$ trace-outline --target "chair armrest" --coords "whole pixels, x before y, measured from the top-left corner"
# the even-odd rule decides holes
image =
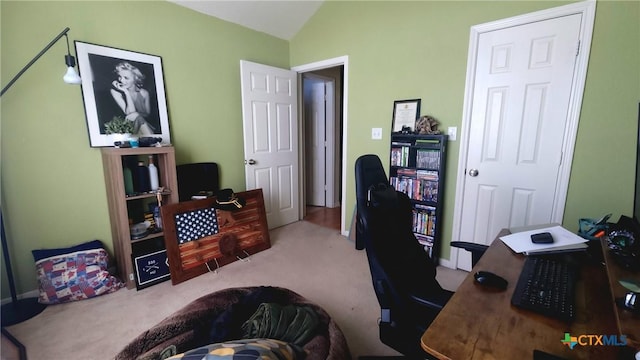
[[[453,292],[444,289],[439,291],[429,291],[429,293],[414,292],[409,294],[410,298],[416,303],[423,306],[440,310],[444,307],[449,300],[453,294]]]
[[[469,242],[455,241],[451,242],[450,241],[450,245],[454,247],[461,248],[471,252],[479,252],[484,253],[488,247],[487,245],[478,244]]]
[[[488,246],[480,244],[468,242],[457,241],[453,241],[449,243],[453,247],[461,248],[471,252],[472,256],[472,264],[474,267],[484,253],[488,248]]]

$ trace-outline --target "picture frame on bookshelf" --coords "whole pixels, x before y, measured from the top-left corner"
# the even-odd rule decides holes
[[[394,101],[394,105],[392,123],[392,132],[413,133],[415,125],[420,113],[421,99],[411,99],[407,100],[398,100]]]

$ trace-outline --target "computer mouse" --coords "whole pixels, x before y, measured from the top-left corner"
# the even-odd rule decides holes
[[[475,281],[479,284],[485,286],[494,288],[502,290],[506,289],[509,282],[502,277],[491,272],[485,271],[479,271],[474,274]]]

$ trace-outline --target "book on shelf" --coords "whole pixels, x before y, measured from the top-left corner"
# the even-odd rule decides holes
[[[400,176],[409,177],[415,178],[417,175],[417,171],[416,169],[408,168],[402,168],[404,169],[399,169],[397,170],[397,174],[400,178]]]
[[[401,166],[408,166],[409,160],[409,147],[403,147],[402,149]]]
[[[391,144],[395,146],[405,146],[407,147],[413,145],[409,142],[404,142],[396,141],[392,141]]]
[[[438,192],[438,182],[430,181],[426,180],[421,182],[421,187],[420,200],[425,201],[437,202]]]
[[[436,220],[436,211],[435,207],[421,205],[417,204],[413,212],[413,232],[417,235],[419,235],[433,238],[435,234]]]
[[[413,177],[400,176],[398,177],[394,177],[390,178],[390,183],[396,190],[404,193],[411,199],[418,200],[419,189],[417,187],[419,182]]]
[[[422,236],[418,234],[415,234],[415,237],[419,244],[423,246],[423,248],[430,258],[433,258],[433,253],[434,239],[429,237]]]
[[[409,198],[413,199],[413,187],[414,179],[409,177],[399,176],[401,177],[391,177],[391,185],[398,191],[405,193]]]
[[[437,171],[429,170],[416,170],[416,175],[418,179],[423,180],[438,181],[439,177],[439,175]]]
[[[438,182],[429,180],[420,179],[413,176],[408,176],[399,174],[399,176],[394,176],[390,177],[390,185],[396,190],[405,193],[411,199],[421,201],[437,202],[438,194]]]
[[[407,166],[409,162],[409,147],[405,146],[397,147],[395,146],[391,148],[391,166]]]
[[[416,145],[422,145],[420,144],[428,145],[439,144],[441,140],[437,139],[418,139],[415,141]]]
[[[401,164],[401,153],[402,149],[400,148],[392,148],[391,151],[391,165],[394,166],[400,166]]]
[[[440,163],[440,151],[436,150],[426,149],[418,149],[416,152],[416,166],[420,168],[439,169]]]
[[[425,236],[421,234],[414,234],[415,237],[418,242],[423,245],[429,246],[433,246],[434,238],[429,236]]]

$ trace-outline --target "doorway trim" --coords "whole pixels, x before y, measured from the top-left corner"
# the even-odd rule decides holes
[[[582,19],[579,38],[579,51],[577,55],[567,117],[567,121],[564,131],[564,139],[562,149],[562,157],[551,217],[553,222],[562,223],[567,194],[581,108],[586,78],[596,7],[596,0],[590,0],[553,8],[473,26],[471,27],[462,118],[459,156],[456,183],[456,190],[451,241],[461,241],[466,239],[460,239],[464,188],[469,138],[469,131],[471,119],[473,100],[473,93],[479,38],[482,33],[575,14],[582,14]],[[457,268],[458,251],[465,251],[450,247],[450,260],[440,259],[440,265],[451,268]]]
[[[348,236],[348,231],[345,227],[346,209],[346,176],[347,172],[346,167],[347,145],[346,138],[347,140],[348,106],[348,56],[337,57],[292,67],[291,70],[297,72],[299,76],[303,73],[313,71],[339,66],[343,66],[342,100],[343,104],[342,115],[342,139],[341,143],[342,151],[342,162],[341,181],[342,185],[341,208],[341,220],[340,231],[343,236]],[[300,201],[304,200],[304,190],[299,190]],[[299,137],[303,136],[301,127],[299,127]],[[302,218],[303,207],[301,205],[301,211],[300,218]],[[299,179],[305,178],[300,175]],[[302,189],[305,187],[301,186],[298,188]],[[299,168],[304,169],[301,165]]]

